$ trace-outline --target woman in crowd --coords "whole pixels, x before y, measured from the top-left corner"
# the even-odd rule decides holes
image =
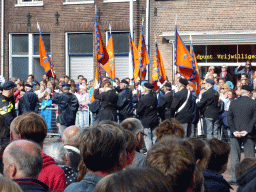
[[[76,126],[80,127],[80,129],[84,129],[89,126],[89,105],[91,102],[90,94],[88,93],[87,92],[87,87],[83,85],[80,85],[79,88],[79,92],[75,93],[75,94],[77,98],[79,103],[79,107],[76,118]]]
[[[231,81],[232,83],[232,78],[231,74],[227,72],[227,68],[229,68],[225,65],[223,65],[221,69],[221,72],[219,76],[221,77],[219,78],[225,78],[227,82],[228,81]]]
[[[217,75],[215,72],[215,67],[214,66],[210,66],[208,70],[208,72],[205,77],[205,79],[208,79],[208,77],[210,74],[214,76],[215,78]]]
[[[55,83],[52,81],[48,81],[47,84],[47,90],[48,88],[51,95],[51,98],[55,93]]]
[[[227,94],[228,96],[228,91],[230,91],[230,87],[226,84],[225,84],[221,87],[220,100],[222,100],[224,103],[227,99],[228,97]]]

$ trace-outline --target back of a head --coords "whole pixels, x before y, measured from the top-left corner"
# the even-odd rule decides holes
[[[226,143],[222,141],[215,138],[212,139],[208,141],[211,150],[211,154],[208,165],[208,169],[213,171],[218,172],[222,171],[223,167],[224,164],[225,166],[228,161],[230,150],[230,146]]]
[[[122,131],[116,126],[109,124],[98,124],[93,127],[89,128],[84,131],[80,146],[81,155],[86,166],[89,170],[96,171],[102,171],[111,169],[114,165],[119,159],[120,155],[126,152],[126,145],[124,136]]]
[[[141,121],[136,118],[128,118],[123,121],[122,122],[120,125],[125,129],[131,131],[136,137],[139,132],[143,132],[143,128],[144,129],[142,124]]]
[[[18,140],[13,142],[8,145],[4,152],[4,159],[7,158],[8,162],[7,166],[11,164],[11,163],[15,164],[17,168],[17,172],[19,172],[21,176],[22,174],[24,179],[25,178],[37,178],[42,169],[43,163],[43,159],[40,146],[34,142],[25,140]]]
[[[64,148],[64,144],[62,143],[55,143],[53,144],[52,144],[48,146],[44,149],[45,154],[52,157],[56,163],[60,165],[64,165],[65,163],[65,155],[69,153],[68,152],[67,149]]]
[[[256,165],[256,158],[252,157],[248,157],[250,158],[246,158],[241,161],[236,167],[235,169],[236,177],[237,178],[244,174],[246,172],[251,168]]]
[[[77,147],[79,147],[81,135],[82,133],[81,129],[75,126],[70,126],[66,128],[63,135],[63,142],[65,145],[69,145]]]
[[[197,168],[201,171],[203,171],[207,166],[208,162],[210,158],[211,152],[209,145],[209,144],[200,139],[196,138],[187,138],[186,141],[188,141],[192,146],[194,150],[196,162],[197,162]]]
[[[131,152],[135,151],[136,145],[136,139],[134,135],[128,130],[124,129],[123,130],[122,128],[125,139],[126,143],[126,151],[131,153]]]
[[[127,169],[123,171],[112,174],[105,177],[97,184],[95,189],[94,192],[143,192],[171,192],[171,188],[169,182],[169,180],[161,172],[156,169],[150,168],[135,168],[131,169]]]
[[[47,126],[45,120],[39,115],[33,112],[29,112],[21,116],[20,120],[17,125],[16,129],[17,131],[20,135],[22,139],[32,140],[33,141],[37,143],[43,143],[44,140],[47,134]]]
[[[10,179],[7,178],[1,175],[0,178],[0,190],[3,192],[23,192],[22,190],[17,183],[16,183]]]
[[[168,177],[173,191],[185,192],[188,188],[192,180],[195,168],[195,158],[193,152],[192,146],[187,142],[178,137],[174,136],[168,136],[170,137],[165,137],[156,143],[147,154],[147,158],[146,162],[149,167],[152,167],[157,169],[163,173]]]
[[[184,138],[185,133],[184,129],[180,123],[176,120],[172,118],[171,119],[167,119],[160,123],[159,127],[156,130],[157,140],[159,140],[165,136],[172,136],[170,135],[181,137],[179,138]]]
[[[3,135],[6,129],[7,132],[8,127],[7,123],[3,116],[0,115],[0,140]]]

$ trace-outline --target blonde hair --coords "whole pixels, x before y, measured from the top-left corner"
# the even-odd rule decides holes
[[[3,176],[0,176],[0,191],[3,192],[22,192],[22,189],[20,188],[18,184],[11,180]]]
[[[213,70],[215,70],[215,67],[214,66],[210,66],[208,70],[208,71]]]

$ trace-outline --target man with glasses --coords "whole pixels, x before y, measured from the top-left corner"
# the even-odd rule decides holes
[[[245,64],[245,66],[242,70],[241,68],[241,64],[236,68],[234,74],[237,75],[247,74],[249,79],[252,85],[253,83],[253,81],[252,76],[254,72],[251,67],[251,61],[249,60],[247,60]]]

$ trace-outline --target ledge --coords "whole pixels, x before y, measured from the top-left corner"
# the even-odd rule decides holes
[[[63,5],[69,5],[76,4],[74,5],[81,4],[94,4],[94,1],[82,1],[80,2],[63,2]]]
[[[44,5],[43,1],[41,2],[25,2],[27,3],[23,2],[18,4],[15,4],[15,7],[19,7],[30,6],[43,6]]]

